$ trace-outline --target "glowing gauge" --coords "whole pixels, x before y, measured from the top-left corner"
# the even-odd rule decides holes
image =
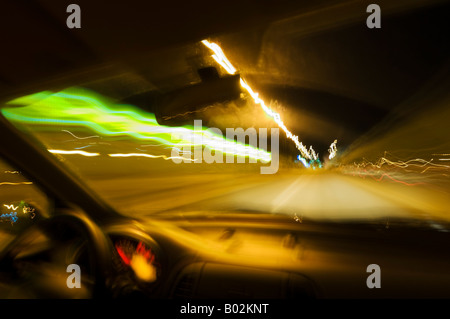
[[[151,283],[156,281],[160,274],[160,265],[157,259],[155,252],[149,247],[141,241],[138,242],[126,239],[122,239],[115,242],[115,249],[119,257],[124,268],[132,270],[137,279],[144,282]]]

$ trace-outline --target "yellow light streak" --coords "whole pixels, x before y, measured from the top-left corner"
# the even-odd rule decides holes
[[[13,171],[5,170],[4,173],[14,174],[18,174],[21,172],[17,171]]]
[[[196,161],[196,159],[186,158],[187,157],[174,156],[168,157],[164,155],[154,155],[142,153],[117,153],[115,154],[108,154],[108,156],[113,157],[138,157],[157,158],[162,158],[165,160],[179,159],[184,160]]]
[[[277,124],[286,134],[287,138],[291,139],[295,143],[296,147],[300,152],[302,156],[310,160],[317,160],[318,156],[312,148],[311,146],[309,151],[299,140],[298,137],[288,130],[278,113],[269,108],[261,98],[259,98],[258,93],[254,92],[251,87],[247,84],[241,76],[240,81],[241,86],[250,94],[256,104],[259,104],[266,114],[272,118]],[[236,70],[229,60],[226,57],[219,45],[210,42],[206,40],[204,40],[201,42],[215,53],[212,56],[216,62],[220,64],[228,73],[232,75],[236,73]]]
[[[203,40],[202,43],[214,52],[215,54],[211,56],[216,60],[217,64],[218,63],[230,74],[234,74],[236,73],[236,69],[234,67],[226,57],[219,45],[215,43],[211,43],[207,40]]]
[[[18,209],[19,206],[14,206],[13,204],[9,205],[5,204],[4,205],[6,208],[14,210],[14,211]]]
[[[73,150],[67,151],[69,150],[63,150],[49,149],[48,151],[51,153],[56,154],[73,155],[73,154],[85,156],[90,157],[97,156],[101,155],[98,153],[93,153],[82,151],[77,150]]]

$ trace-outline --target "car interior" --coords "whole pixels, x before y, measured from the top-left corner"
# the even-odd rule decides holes
[[[6,30],[0,78],[0,299],[147,299],[202,300],[421,299],[450,298],[450,243],[448,161],[449,45],[446,31],[448,4],[443,1],[377,1],[383,12],[380,31],[366,28],[368,1],[256,1],[213,4],[204,1],[175,4],[153,1],[76,1],[81,9],[81,29],[69,29],[66,25],[68,1],[33,0],[28,2],[5,1],[1,29]],[[328,156],[330,142],[336,139],[339,157],[302,165],[300,151],[281,129],[279,134],[280,163],[276,174],[260,174],[261,163],[198,163],[173,163],[174,145],[167,142],[176,132],[194,130],[194,120],[202,120],[202,125],[223,133],[228,128],[280,128],[262,110],[242,84],[243,77],[260,92],[268,107],[280,113],[289,129]],[[206,39],[219,45],[238,70],[232,75],[212,57],[213,52],[201,42]],[[77,266],[82,277],[78,287],[72,280],[71,264]],[[391,158],[385,153],[383,166],[373,164],[380,153],[396,149]],[[269,134],[269,152],[275,153],[274,133]],[[433,157],[408,167],[409,159]],[[187,152],[181,142],[175,152],[180,156]],[[368,159],[364,165],[354,165],[360,159]]]

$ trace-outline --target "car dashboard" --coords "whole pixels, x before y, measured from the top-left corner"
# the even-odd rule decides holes
[[[119,270],[127,272],[132,283],[124,295],[137,295],[153,298],[188,299],[303,299],[326,298],[436,298],[449,297],[450,275],[447,271],[450,259],[444,246],[449,244],[449,233],[432,230],[422,225],[406,225],[402,222],[386,224],[378,222],[369,224],[298,221],[277,215],[241,214],[237,219],[235,214],[212,214],[208,217],[190,216],[175,220],[160,220],[127,226],[111,227],[107,232],[111,237],[115,247],[115,262]],[[141,257],[145,253],[153,268],[151,280],[145,280],[131,269],[117,247],[127,247],[127,257],[140,250]],[[370,289],[367,283],[370,273],[368,265],[378,264],[381,269],[381,289]]]

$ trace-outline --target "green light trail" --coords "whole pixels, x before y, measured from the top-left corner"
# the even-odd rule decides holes
[[[173,127],[158,125],[154,114],[143,111],[132,105],[119,105],[108,101],[103,97],[90,91],[78,88],[73,88],[58,92],[45,91],[15,99],[7,103],[7,107],[1,110],[3,115],[12,122],[41,126],[47,129],[54,127],[85,127],[103,136],[128,136],[138,140],[155,142],[170,146],[203,146],[224,154],[230,154],[242,157],[248,157],[256,160],[271,161],[271,156],[270,152],[237,142],[233,140],[228,140],[223,136],[212,132],[203,127],[199,128],[193,126]]]

